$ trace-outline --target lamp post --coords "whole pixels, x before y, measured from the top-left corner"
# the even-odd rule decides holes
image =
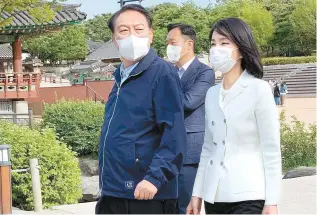
[[[121,9],[125,4],[126,3],[135,2],[139,2],[139,4],[143,3],[141,2],[145,0],[121,0],[117,3],[121,3],[120,4]]]
[[[7,145],[0,145],[0,214],[12,214],[12,197],[11,178],[11,165],[9,153],[9,146]]]

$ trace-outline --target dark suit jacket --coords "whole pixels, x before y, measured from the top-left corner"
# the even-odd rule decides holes
[[[205,126],[205,97],[207,92],[210,87],[214,86],[215,82],[215,74],[210,67],[202,63],[196,58],[195,59],[188,68],[183,75],[181,79],[181,83],[183,94],[184,111],[186,132],[187,132],[187,148],[186,150],[184,164],[192,164],[199,163],[202,146],[203,145]]]

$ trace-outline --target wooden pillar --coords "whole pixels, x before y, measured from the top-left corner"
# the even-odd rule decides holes
[[[13,69],[14,73],[18,73],[17,72],[21,73],[23,71],[22,68],[22,44],[21,40],[19,36],[16,36],[15,41],[13,43]]]

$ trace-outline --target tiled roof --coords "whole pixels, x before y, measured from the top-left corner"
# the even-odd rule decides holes
[[[101,46],[105,44],[105,42],[95,42],[91,40],[89,40],[87,41],[88,49],[88,53],[90,54],[101,47]]]
[[[62,5],[62,9],[56,12],[54,19],[52,21],[45,23],[37,23],[36,19],[30,15],[28,11],[15,11],[14,13],[12,22],[8,25],[0,29],[0,34],[6,33],[17,32],[21,32],[30,31],[36,29],[43,29],[48,28],[54,26],[60,26],[75,23],[79,23],[86,19],[86,14],[77,10],[79,9],[73,5],[68,6],[66,5]],[[2,19],[6,20],[7,19],[12,17],[11,13],[3,12],[0,15]]]
[[[87,60],[98,60],[115,59],[119,59],[120,57],[120,55],[117,49],[111,39],[110,41],[109,41],[96,50],[89,55],[88,54]]]
[[[13,58],[12,49],[11,45],[8,43],[6,44],[0,44],[0,59],[11,59]]]

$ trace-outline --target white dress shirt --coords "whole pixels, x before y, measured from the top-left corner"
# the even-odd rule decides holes
[[[181,79],[183,75],[194,60],[195,58],[194,56],[192,59],[187,62],[182,66],[179,68],[178,73],[178,74],[180,78]]]
[[[278,113],[270,87],[268,83],[254,77],[245,71],[227,93],[224,97],[221,94],[221,89],[222,83],[208,90],[205,103],[206,116],[205,135],[204,143],[193,191],[193,195],[201,198],[210,203],[219,202],[237,202],[251,200],[265,200],[265,205],[275,205],[279,203],[281,175],[282,175],[281,166],[280,135],[279,119]]]

